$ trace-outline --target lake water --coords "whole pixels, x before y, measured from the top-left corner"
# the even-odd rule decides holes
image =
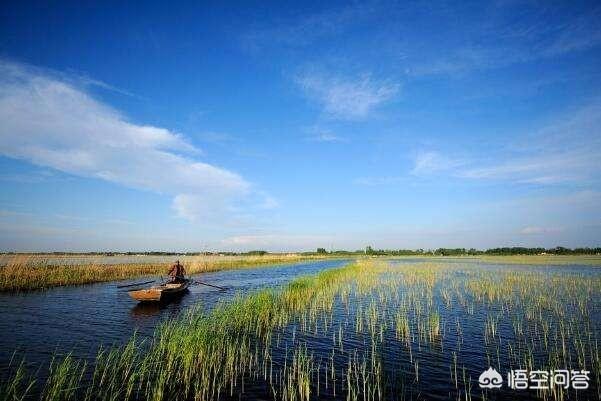
[[[474,261],[446,260],[443,267],[430,277],[433,283],[431,288],[422,281],[413,282],[410,274],[405,274],[410,264],[425,265],[430,261],[404,259],[392,262],[391,275],[366,293],[351,291],[342,296],[336,296],[332,309],[317,312],[318,317],[312,322],[301,317],[273,335],[270,353],[276,371],[275,382],[281,381],[282,369],[293,364],[295,351],[306,349],[309,356],[312,400],[372,399],[399,400],[501,400],[507,401],[539,399],[558,400],[599,400],[599,341],[601,337],[601,268],[591,266],[544,266],[487,264]],[[530,377],[532,371],[564,370],[588,371],[588,390],[558,389],[556,394],[537,392]],[[237,394],[233,399],[270,399],[272,391],[266,380],[259,377],[246,384],[244,394]],[[496,369],[503,380],[501,388],[480,389],[478,379],[490,367]],[[529,389],[513,389],[508,386],[508,373],[525,368]],[[411,341],[407,342],[397,336],[396,312],[407,318]],[[429,340],[426,335],[433,314],[440,320],[440,333]],[[376,377],[381,379],[381,399],[375,389]],[[496,283],[507,283],[502,292],[494,292]],[[568,358],[560,358],[563,343]],[[477,285],[488,282],[491,290]],[[374,324],[372,333],[368,327],[370,319]],[[562,339],[562,324],[567,335]],[[329,380],[329,387],[323,384]]]
[[[471,260],[449,259],[435,260],[449,266],[438,276],[430,294],[419,295],[406,304],[407,296],[415,288],[400,281],[389,300],[383,300],[378,293],[351,297],[347,300],[337,299],[332,311],[326,313],[329,326],[303,332],[297,321],[282,329],[272,347],[273,362],[280,367],[290,362],[291,350],[303,343],[310,351],[315,365],[324,370],[313,371],[313,382],[321,374],[320,396],[313,387],[312,399],[346,399],[344,379],[349,360],[368,360],[375,351],[387,381],[385,385],[386,399],[442,400],[449,399],[483,399],[478,384],[478,376],[492,364],[505,377],[509,370],[518,367],[506,353],[509,344],[532,348],[533,369],[548,369],[546,352],[538,341],[531,342],[528,338],[541,338],[542,322],[549,320],[548,332],[553,334],[560,323],[550,310],[543,311],[549,319],[537,317],[524,318],[524,335],[515,335],[515,319],[529,315],[520,302],[512,305],[494,300],[475,300],[467,285],[473,277],[498,278],[509,272],[533,274],[538,281],[534,292],[544,291],[546,279],[555,296],[561,297],[571,293],[556,283],[551,284],[555,277],[574,278],[578,283],[599,282],[601,269],[594,266],[545,266],[486,264]],[[232,299],[236,294],[284,284],[297,277],[345,265],[349,260],[323,260],[287,265],[206,273],[196,277],[204,282],[229,287],[227,292],[204,286],[192,286],[189,293],[171,303],[160,306],[136,304],[123,289],[116,288],[116,283],[105,283],[16,294],[0,294],[0,367],[5,370],[14,352],[25,356],[32,369],[42,366],[39,376],[44,379],[44,370],[53,356],[72,352],[74,356],[92,361],[100,345],[123,345],[135,331],[141,336],[151,336],[160,321],[176,317],[191,307],[199,305],[208,310],[220,302]],[[409,305],[407,314],[415,337],[415,306],[427,298],[431,300],[420,305],[424,317],[435,311],[440,315],[442,336],[433,342],[414,337],[409,347],[397,338],[393,316],[403,305]],[[585,320],[572,335],[597,339],[601,338],[601,295],[594,286],[583,308]],[[584,362],[578,361],[576,349],[569,352],[575,356],[568,369],[591,369],[589,391],[565,392],[564,399],[589,400],[598,399],[598,367],[588,359],[597,349],[586,349]],[[361,308],[365,320],[372,303],[376,307],[382,329],[376,348],[367,330],[357,328],[356,311]],[[487,400],[526,400],[536,398],[536,392],[504,389],[484,392]],[[246,383],[244,393],[238,393],[234,399],[270,399],[271,391],[262,380]],[[336,370],[338,392],[323,388],[324,372],[330,358]],[[422,258],[392,260],[393,268],[402,273],[405,266],[431,262]],[[574,299],[559,298],[566,312],[566,322],[579,313]],[[490,316],[497,318],[498,332],[488,341],[483,334]],[[458,361],[458,384],[454,385],[453,366],[455,356]],[[452,299],[447,302],[444,297],[448,289]],[[551,335],[549,343],[557,343],[558,338]],[[500,355],[494,352],[497,342]],[[459,298],[465,294],[464,304]],[[336,340],[339,332],[344,336]]]
[[[236,294],[281,285],[301,275],[314,274],[320,271],[345,265],[349,260],[322,260],[314,262],[309,262],[245,269],[224,270],[196,275],[194,279],[228,288],[227,292],[201,285],[190,286],[189,293],[162,306],[138,304],[128,296],[126,289],[118,289],[116,285],[147,281],[143,278],[125,281],[55,288],[46,290],[18,293],[0,293],[0,369],[5,370],[15,350],[19,355],[25,355],[27,363],[33,367],[48,364],[54,355],[63,355],[70,352],[76,357],[90,359],[94,358],[100,345],[106,346],[123,344],[136,332],[142,336],[151,336],[155,328],[162,320],[175,317],[190,307],[199,305],[208,310],[220,302],[233,298]]]

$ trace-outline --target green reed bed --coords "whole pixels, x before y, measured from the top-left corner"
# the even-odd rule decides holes
[[[518,255],[496,256],[483,255],[475,257],[479,260],[486,263],[505,264],[518,264],[543,266],[564,265],[581,265],[599,267],[601,266],[601,255]]]
[[[268,360],[260,357],[260,342],[270,339],[274,328],[286,326],[292,316],[317,298],[317,294],[335,293],[335,287],[345,277],[351,278],[354,268],[330,270],[313,277],[296,280],[282,291],[268,290],[259,292],[247,297],[239,297],[232,302],[217,308],[211,314],[204,314],[199,310],[193,310],[181,319],[168,322],[157,329],[153,341],[148,347],[138,344],[135,337],[123,348],[101,351],[93,368],[69,356],[52,364],[49,378],[43,387],[41,399],[115,399],[217,399],[222,394],[231,394],[244,386],[244,378],[259,370],[259,360]],[[8,384],[1,387],[4,399],[21,398],[32,381],[25,380],[23,370],[19,369]],[[285,374],[291,377],[300,378],[295,364],[294,370]],[[91,381],[85,378],[91,375]]]
[[[41,257],[17,257],[12,258],[5,266],[0,266],[0,291],[14,291],[33,290],[60,286],[77,285],[129,279],[139,277],[165,275],[171,263],[144,262],[112,264],[107,264],[99,258],[92,258],[84,264],[77,264],[69,263],[68,258],[64,259],[63,264],[56,264],[52,258],[48,259]],[[293,263],[317,258],[294,254],[283,255],[244,256],[232,257],[225,256],[195,257],[188,257],[184,262],[186,270],[190,274],[230,269],[249,268],[287,263]]]
[[[601,369],[599,354],[601,278],[597,275],[560,274],[508,269],[489,270],[473,266],[430,264],[392,266],[380,261],[369,260],[295,280],[281,289],[264,290],[222,305],[208,314],[197,308],[179,319],[167,322],[157,329],[152,341],[141,345],[135,337],[125,347],[101,351],[93,367],[69,357],[56,361],[41,394],[43,400],[134,400],[210,400],[238,398],[240,394],[258,394],[278,400],[344,399],[354,400],[422,399],[431,392],[456,400],[486,399],[494,395],[477,387],[478,375],[490,365],[502,371],[509,369],[586,369],[591,371],[591,389],[577,399],[598,398]],[[4,399],[20,399],[30,382],[23,370],[17,369],[11,381],[1,387]],[[550,389],[521,393],[522,399],[564,400],[575,397],[573,392],[556,387]]]

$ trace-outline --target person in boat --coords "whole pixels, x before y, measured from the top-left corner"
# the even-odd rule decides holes
[[[181,283],[181,282],[185,281],[185,276],[186,272],[183,265],[181,265],[178,259],[171,267],[168,273],[171,279],[170,278],[170,283]]]

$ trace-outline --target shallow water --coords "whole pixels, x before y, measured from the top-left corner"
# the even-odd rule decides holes
[[[20,350],[34,366],[47,365],[54,354],[72,352],[77,357],[93,359],[100,345],[124,344],[135,331],[142,336],[150,336],[159,322],[174,317],[193,306],[200,304],[206,309],[212,309],[218,302],[230,300],[238,293],[248,293],[261,288],[279,286],[297,277],[344,265],[349,261],[331,260],[270,267],[203,273],[199,280],[233,288],[224,292],[204,286],[195,286],[182,298],[164,306],[138,305],[113,283],[107,283],[19,294],[0,294],[0,366],[5,369],[15,348]],[[601,278],[601,268],[571,265],[562,266],[504,265],[449,259],[446,264],[451,267],[434,286],[432,309],[439,312],[442,324],[443,340],[427,342],[413,341],[408,348],[396,336],[390,318],[400,306],[393,301],[376,302],[381,324],[386,326],[382,333],[383,339],[377,349],[386,381],[386,399],[482,399],[482,392],[478,386],[478,376],[492,364],[506,380],[507,371],[514,367],[502,353],[491,361],[490,348],[484,339],[483,328],[490,313],[503,313],[506,304],[474,302],[475,309],[470,312],[456,302],[446,305],[440,291],[451,282],[460,283],[474,271],[489,274],[512,272],[527,272],[549,278],[557,275],[595,280]],[[352,298],[348,303],[338,299],[329,315],[330,327],[304,333],[297,322],[281,330],[277,343],[272,344],[273,363],[280,367],[290,362],[290,350],[304,343],[314,359],[325,366],[331,357],[336,369],[337,391],[334,396],[332,382],[327,390],[323,386],[323,376],[319,397],[312,388],[312,399],[346,399],[343,380],[350,359],[356,354],[359,361],[371,352],[372,341],[367,330],[356,330],[354,316],[358,307],[365,311],[378,296],[374,294]],[[233,399],[271,399],[271,391],[263,379],[247,381],[243,393],[237,393]],[[595,338],[601,338],[601,294],[592,292],[588,304],[591,334]],[[487,400],[526,400],[535,398],[536,393],[531,390],[519,391],[504,388],[485,392]],[[513,340],[512,312],[498,322],[498,339],[505,345]],[[589,391],[569,392],[566,399],[590,400],[597,399],[596,378],[591,374]],[[453,385],[450,376],[454,351],[457,355],[460,376],[458,388]],[[404,258],[390,262],[401,272],[406,264],[429,263],[429,260]],[[535,348],[536,369],[545,369],[545,353]],[[400,300],[409,289],[401,284],[392,299]],[[474,390],[468,396],[462,386],[463,376]],[[340,329],[345,333],[340,347],[333,338]],[[574,362],[568,369],[591,368]],[[419,379],[416,374],[414,360],[419,361]],[[461,326],[461,335],[454,329],[457,321]]]
[[[208,310],[221,301],[232,299],[236,294],[281,285],[301,275],[314,274],[322,270],[345,265],[349,260],[324,260],[318,261],[246,269],[226,270],[195,275],[196,280],[229,288],[225,291],[201,285],[191,286],[188,293],[162,306],[137,304],[127,293],[126,289],[118,289],[115,282],[56,288],[45,290],[12,294],[0,292],[0,369],[5,370],[14,352],[26,356],[27,363],[33,365],[47,365],[53,356],[71,352],[76,357],[89,359],[95,356],[100,346],[120,345],[128,341],[135,331],[142,336],[150,336],[160,321],[175,317],[188,308],[199,305]],[[118,282],[119,285],[145,281],[149,279],[139,278],[131,280]]]
[[[497,273],[513,272],[530,274],[550,280],[555,276],[597,280],[601,277],[601,268],[588,266],[571,266],[493,265],[478,263],[452,262],[433,287],[432,305],[425,307],[421,314],[427,318],[431,310],[440,313],[442,335],[434,340],[421,340],[416,336],[415,310],[410,307],[408,312],[413,338],[409,347],[396,336],[393,315],[402,307],[401,302],[412,289],[402,283],[390,293],[390,298],[382,299],[378,287],[368,294],[352,295],[347,299],[338,298],[332,310],[323,313],[331,322],[323,325],[319,320],[307,330],[302,330],[301,318],[282,330],[270,346],[273,363],[280,368],[292,363],[292,350],[306,346],[312,360],[312,399],[347,399],[348,387],[348,370],[351,363],[358,363],[358,376],[351,376],[358,384],[358,399],[363,399],[363,378],[370,376],[370,364],[374,359],[381,363],[383,399],[430,400],[460,399],[465,400],[522,400],[539,399],[535,390],[516,390],[507,387],[507,375],[511,370],[528,367],[508,357],[507,348],[510,343],[522,354],[531,346],[534,363],[528,370],[549,370],[548,355],[538,338],[541,327],[532,319],[524,322],[525,341],[517,339],[511,319],[522,315],[519,302],[510,308],[501,302],[470,302],[476,307],[470,312],[456,301],[445,304],[440,291],[456,285],[461,286],[473,272],[498,278]],[[589,370],[589,390],[566,391],[563,400],[598,400],[598,378],[590,358],[595,351],[595,342],[587,342],[594,348],[586,350],[586,361],[577,360],[577,352],[568,340],[566,345],[574,359],[565,366],[554,366],[555,369]],[[601,294],[595,291],[587,302],[588,318],[576,323],[575,333],[585,338],[601,339]],[[478,383],[479,375],[492,366],[498,370],[504,380],[504,386],[499,389],[481,390]],[[260,379],[246,385],[242,400],[270,399],[270,391],[265,381]],[[378,330],[383,339],[375,341],[366,326],[366,312],[373,303],[378,313]],[[488,316],[499,316],[498,331],[493,340],[485,339],[484,330]],[[334,361],[336,384],[330,382],[328,390],[324,387],[325,373]],[[362,309],[364,324],[363,329],[357,329],[356,316],[358,309]],[[558,323],[549,311],[544,311],[551,329]],[[456,386],[451,371],[454,367],[454,355],[456,355],[458,380]],[[401,272],[408,261],[404,259],[395,263]],[[565,309],[569,313],[571,299],[562,299]],[[318,374],[321,382],[318,397],[316,385]],[[496,354],[497,342],[500,352]],[[549,343],[555,340],[550,335]],[[336,396],[332,387],[337,387]],[[360,366],[364,360],[367,366]]]

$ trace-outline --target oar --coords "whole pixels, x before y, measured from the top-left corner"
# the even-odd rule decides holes
[[[136,286],[147,284],[155,282],[155,280],[151,280],[153,281],[149,281],[137,283],[125,285],[118,285],[117,288],[124,288]]]
[[[199,284],[207,286],[216,288],[222,290],[227,290],[227,288],[202,282],[196,280],[195,283],[195,284]]]

